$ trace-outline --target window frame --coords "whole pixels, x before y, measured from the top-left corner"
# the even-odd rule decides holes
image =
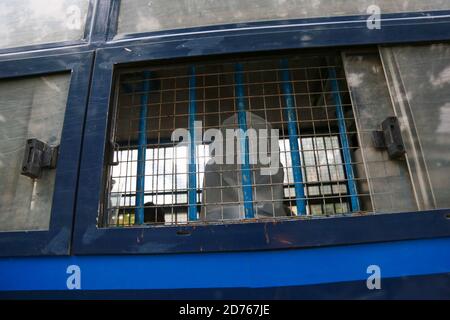
[[[91,67],[93,60],[93,52],[81,52],[79,53],[29,58],[20,60],[0,62],[0,79],[12,79],[67,72],[70,77],[70,81],[64,121],[61,135],[60,150],[56,172],[55,183],[49,229],[44,231],[10,231],[0,232],[0,257],[19,256],[54,255],[69,255],[70,244],[72,229],[81,145],[84,118],[87,104]]]
[[[367,30],[366,20],[340,22],[330,18],[325,20],[335,22],[324,25],[305,25],[282,28],[270,28],[206,34],[186,35],[166,41],[157,38],[138,39],[106,43],[105,47],[97,50],[84,136],[77,202],[76,219],[73,241],[73,253],[78,255],[89,254],[140,254],[259,250],[313,247],[440,237],[450,236],[450,208],[423,212],[359,215],[346,215],[330,218],[312,218],[252,221],[228,224],[213,224],[195,223],[183,226],[146,226],[122,228],[97,228],[97,221],[103,189],[104,160],[110,108],[114,85],[114,69],[120,66],[159,61],[164,63],[170,59],[183,58],[200,58],[215,55],[319,47],[425,41],[450,39],[450,16],[446,16],[440,23],[432,23],[415,15],[416,19],[407,14],[393,16],[411,17],[407,21],[392,19],[385,22],[381,30]],[[311,37],[311,41],[301,41],[302,35]]]

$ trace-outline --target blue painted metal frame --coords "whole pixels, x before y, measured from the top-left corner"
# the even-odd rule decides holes
[[[0,297],[5,298],[62,298],[118,297],[167,298],[204,298],[219,297],[235,299],[308,298],[326,298],[327,293],[332,292],[329,298],[401,298],[448,297],[448,238],[402,242],[397,240],[450,237],[450,210],[321,219],[288,220],[226,225],[116,229],[96,229],[103,162],[110,93],[114,68],[117,64],[219,54],[346,45],[401,43],[420,41],[450,40],[450,12],[383,15],[388,19],[381,30],[367,30],[365,23],[367,16],[311,19],[252,23],[164,31],[153,33],[127,35],[122,39],[112,40],[117,17],[119,0],[99,0],[88,41],[15,48],[7,55],[5,50],[0,52],[0,78],[7,78],[67,71],[73,71],[66,114],[75,122],[65,123],[62,142],[64,159],[58,170],[54,207],[58,214],[52,214],[50,231],[0,233],[0,256],[65,255],[69,253],[74,201],[72,193],[64,194],[63,190],[75,190],[81,130],[93,55],[90,51],[101,47],[95,66],[95,74],[83,149],[83,165],[77,200],[76,229],[72,236],[74,248],[71,253],[97,255],[89,256],[14,258],[0,258]],[[382,289],[368,293],[365,287],[365,267],[375,262],[381,264],[383,275]],[[82,267],[82,290],[66,291],[66,267],[72,263]],[[298,277],[298,273],[272,273],[274,269],[284,268],[288,259],[306,272],[313,272],[313,277]],[[97,256],[101,254],[168,253],[175,252],[202,252],[190,255],[124,256]],[[195,277],[173,277],[173,267],[181,264],[199,276]],[[287,251],[210,254],[204,252],[254,250],[291,249]],[[132,266],[141,276],[122,272]],[[337,262],[340,272],[328,267],[331,261]],[[382,241],[392,243],[348,245]],[[242,259],[252,267],[241,269]],[[264,269],[257,267],[268,262],[273,264]],[[316,248],[312,250],[290,250],[293,248]],[[201,284],[191,282],[192,279],[203,279]],[[249,285],[249,279],[263,279]],[[160,271],[171,276],[162,278]],[[110,266],[105,274],[105,263]]]
[[[141,253],[268,249],[316,246],[445,236],[450,234],[447,217],[449,209],[422,213],[383,215],[357,218],[349,217],[308,221],[286,221],[275,224],[271,222],[226,226],[151,228],[133,228],[125,230],[96,229],[96,222],[101,186],[106,128],[113,68],[117,64],[132,62],[233,53],[350,45],[400,43],[424,41],[450,40],[450,11],[393,14],[383,15],[382,29],[369,30],[366,26],[366,16],[304,19],[235,24],[127,35],[120,39],[112,39],[117,21],[119,0],[98,0],[91,24],[87,18],[86,41],[75,43],[62,43],[16,48],[12,51],[4,50],[0,52],[0,75],[10,77],[64,71],[73,63],[71,90],[67,106],[82,105],[88,89],[87,82],[92,54],[88,51],[98,49],[99,56],[94,69],[95,77],[86,128],[82,171],[80,176],[76,230],[73,236],[75,244],[74,253]],[[70,210],[52,222],[51,232],[11,233],[0,234],[0,244],[4,244],[3,255],[67,254],[69,241],[59,241],[60,247],[56,246],[54,230],[72,218]],[[79,142],[78,129],[72,128],[68,137],[63,133],[63,141]],[[334,234],[317,240],[317,231],[323,234],[324,230]],[[277,238],[292,238],[292,245],[280,243]],[[70,234],[70,228],[61,228],[61,234]],[[80,57],[81,64],[76,64],[74,57]],[[70,153],[77,154],[76,146]],[[70,201],[60,205],[71,206]],[[378,232],[383,225],[383,233]],[[72,184],[69,190],[75,190]],[[64,183],[70,184],[70,179]]]
[[[96,222],[103,184],[102,178],[109,108],[114,70],[115,66],[171,59],[219,55],[224,54],[331,46],[373,44],[441,40],[450,40],[450,12],[433,12],[428,16],[424,14],[400,14],[386,15],[390,20],[384,21],[381,29],[368,30],[366,26],[366,16],[312,19],[303,20],[304,24],[284,25],[281,21],[276,25],[259,28],[214,31],[209,27],[196,34],[173,35],[169,38],[154,37],[114,40],[97,50],[92,87],[92,95],[89,103],[83,149],[77,205],[76,222],[73,240],[73,254],[115,254],[253,250],[308,247],[446,236],[450,236],[450,220],[446,218],[450,210],[439,210],[419,213],[385,214],[359,217],[345,216],[340,218],[287,220],[275,223],[271,221],[228,225],[201,225],[197,224],[181,227],[148,227],[117,229],[97,228]]]
[[[111,25],[116,23],[116,17],[111,13],[116,11],[116,7],[117,1],[113,0],[97,0],[94,17],[92,21],[92,26],[89,38],[91,44],[101,46],[108,40],[108,33]]]
[[[299,143],[299,137],[297,131],[297,127],[299,120],[297,117],[296,108],[293,95],[293,90],[290,76],[289,63],[287,59],[282,59],[280,63],[280,67],[282,75],[282,86],[283,96],[285,103],[285,115],[287,122],[291,157],[294,182],[296,206],[298,211],[298,215],[306,215],[306,200],[301,165],[301,161]]]
[[[242,159],[241,170],[242,188],[244,204],[244,214],[246,219],[254,218],[253,203],[253,191],[252,175],[250,167],[249,145],[249,141],[247,133],[246,105],[244,96],[244,80],[242,63],[237,63],[235,67],[235,92],[238,115],[238,123],[240,131],[239,140],[240,152]]]
[[[120,11],[120,4],[121,0],[109,0],[110,2],[110,7],[108,12],[109,18],[109,22],[107,25],[106,40],[111,42],[114,38],[117,32],[119,15]]]
[[[189,163],[188,186],[188,215],[189,221],[193,221],[197,220],[197,183],[196,152],[197,154],[196,147],[197,143],[198,143],[196,135],[196,128],[195,123],[197,111],[196,88],[196,75],[195,66],[191,66],[190,70],[189,87],[189,132],[190,136],[189,147],[189,153],[190,159]]]
[[[32,76],[65,72],[71,74],[70,84],[59,153],[50,223],[49,231],[7,232],[0,233],[0,256],[58,255],[69,254],[70,243],[77,185],[83,126],[88,96],[90,80],[90,74],[93,61],[93,53],[88,51],[83,53],[59,55],[13,61],[0,61],[0,79],[13,79],[17,77]]]

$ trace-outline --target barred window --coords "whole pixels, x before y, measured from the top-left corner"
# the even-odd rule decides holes
[[[354,81],[352,74],[365,60],[352,61],[351,57],[344,57],[344,65],[340,53],[322,53],[221,60],[187,64],[151,65],[131,69],[121,68],[116,71],[116,86],[111,116],[103,202],[99,224],[104,227],[118,227],[142,225],[173,225],[195,223],[218,223],[260,219],[291,219],[307,217],[377,212],[382,208],[396,212],[406,210],[415,205],[410,178],[407,174],[396,175],[407,167],[404,157],[390,158],[386,149],[377,148],[372,140],[375,131],[380,130],[383,119],[391,115],[389,110],[380,109],[377,122],[369,125],[366,116],[375,110],[360,105],[361,97],[374,93]],[[379,94],[379,102],[389,98]],[[394,201],[397,196],[405,196],[402,201]],[[381,183],[388,183],[390,188],[382,188]]]

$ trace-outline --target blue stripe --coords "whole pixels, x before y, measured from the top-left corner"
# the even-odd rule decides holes
[[[345,165],[345,169],[349,191],[351,203],[351,208],[352,212],[356,212],[360,211],[360,206],[358,197],[356,184],[354,178],[351,155],[347,133],[347,131],[340,93],[339,85],[336,76],[336,72],[334,68],[329,68],[329,73],[333,97],[336,107],[336,115],[338,122],[340,138],[342,146],[342,151]]]
[[[306,204],[302,173],[301,170],[301,165],[299,144],[299,140],[297,130],[297,119],[294,100],[293,97],[293,91],[289,73],[289,64],[287,59],[281,59],[282,79],[282,87],[286,108],[285,114],[288,122],[288,131],[292,164],[297,209],[299,215],[306,215]]]
[[[254,217],[253,206],[252,183],[249,155],[249,143],[247,134],[246,104],[245,106],[243,79],[243,66],[238,62],[235,67],[236,71],[235,76],[235,80],[236,88],[235,86],[238,110],[238,118],[239,126],[245,137],[239,137],[241,154],[243,158],[241,169],[243,192],[244,202],[245,218],[249,219]]]
[[[196,67],[192,66],[190,71],[189,88],[189,122],[190,144],[189,146],[190,150],[190,157],[188,179],[189,188],[188,195],[189,206],[188,209],[188,215],[189,221],[193,221],[197,220],[197,193],[196,164],[196,149],[195,132],[196,108],[196,73],[195,68]]]
[[[368,277],[367,266],[378,265],[381,269],[381,279],[407,276],[445,273],[450,272],[450,238],[431,239],[307,249],[297,249],[253,252],[211,253],[156,255],[90,256],[7,258],[0,258],[0,291],[31,290],[67,290],[66,283],[68,276],[66,270],[69,265],[78,265],[81,270],[81,290],[169,289],[190,288],[254,288],[308,285],[349,281],[361,281],[361,286],[365,286],[365,282]],[[296,266],[295,271],[289,272],[285,270],[290,266]]]
[[[138,153],[137,173],[136,186],[136,195],[135,224],[140,225],[144,223],[144,203],[145,181],[145,169],[146,165],[145,162],[146,158],[147,138],[146,132],[147,114],[148,97],[150,93],[150,80],[151,74],[149,71],[145,71],[143,75],[144,76],[143,87],[143,92],[141,98],[141,105],[139,123]]]

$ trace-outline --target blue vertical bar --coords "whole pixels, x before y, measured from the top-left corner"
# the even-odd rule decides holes
[[[195,133],[196,105],[196,75],[195,68],[193,65],[190,70],[189,87],[189,126],[190,140],[189,145],[190,151],[188,182],[188,215],[189,221],[193,221],[197,220],[197,196],[196,161],[196,143],[195,139],[196,137]]]
[[[240,149],[243,159],[241,166],[242,183],[243,189],[244,204],[245,218],[249,219],[254,217],[253,206],[252,183],[249,155],[249,144],[248,137],[246,134],[244,137],[240,137]],[[239,127],[245,135],[247,131],[246,110],[244,95],[243,76],[243,69],[241,64],[237,63],[235,67],[235,88],[238,110],[238,119]]]
[[[143,83],[141,99],[141,106],[139,120],[138,152],[137,172],[136,185],[136,199],[135,220],[135,224],[140,225],[144,223],[144,203],[145,181],[145,166],[147,142],[146,127],[147,119],[147,115],[148,97],[150,93],[150,80],[151,74],[148,70],[143,73],[144,78]]]
[[[285,113],[287,120],[291,156],[295,190],[298,215],[306,215],[306,200],[305,196],[301,166],[299,143],[299,139],[297,131],[297,119],[293,94],[292,84],[290,79],[289,68],[289,64],[287,59],[281,59],[282,79],[282,89],[287,112]]]
[[[351,208],[352,212],[356,212],[360,211],[360,207],[355,180],[352,167],[352,163],[350,150],[345,120],[340,93],[339,85],[336,76],[336,72],[334,68],[329,68],[329,75],[333,97],[336,107],[336,115],[338,122],[340,138],[342,146],[342,151],[345,165],[345,169],[347,178],[347,182],[350,196],[351,204]]]

